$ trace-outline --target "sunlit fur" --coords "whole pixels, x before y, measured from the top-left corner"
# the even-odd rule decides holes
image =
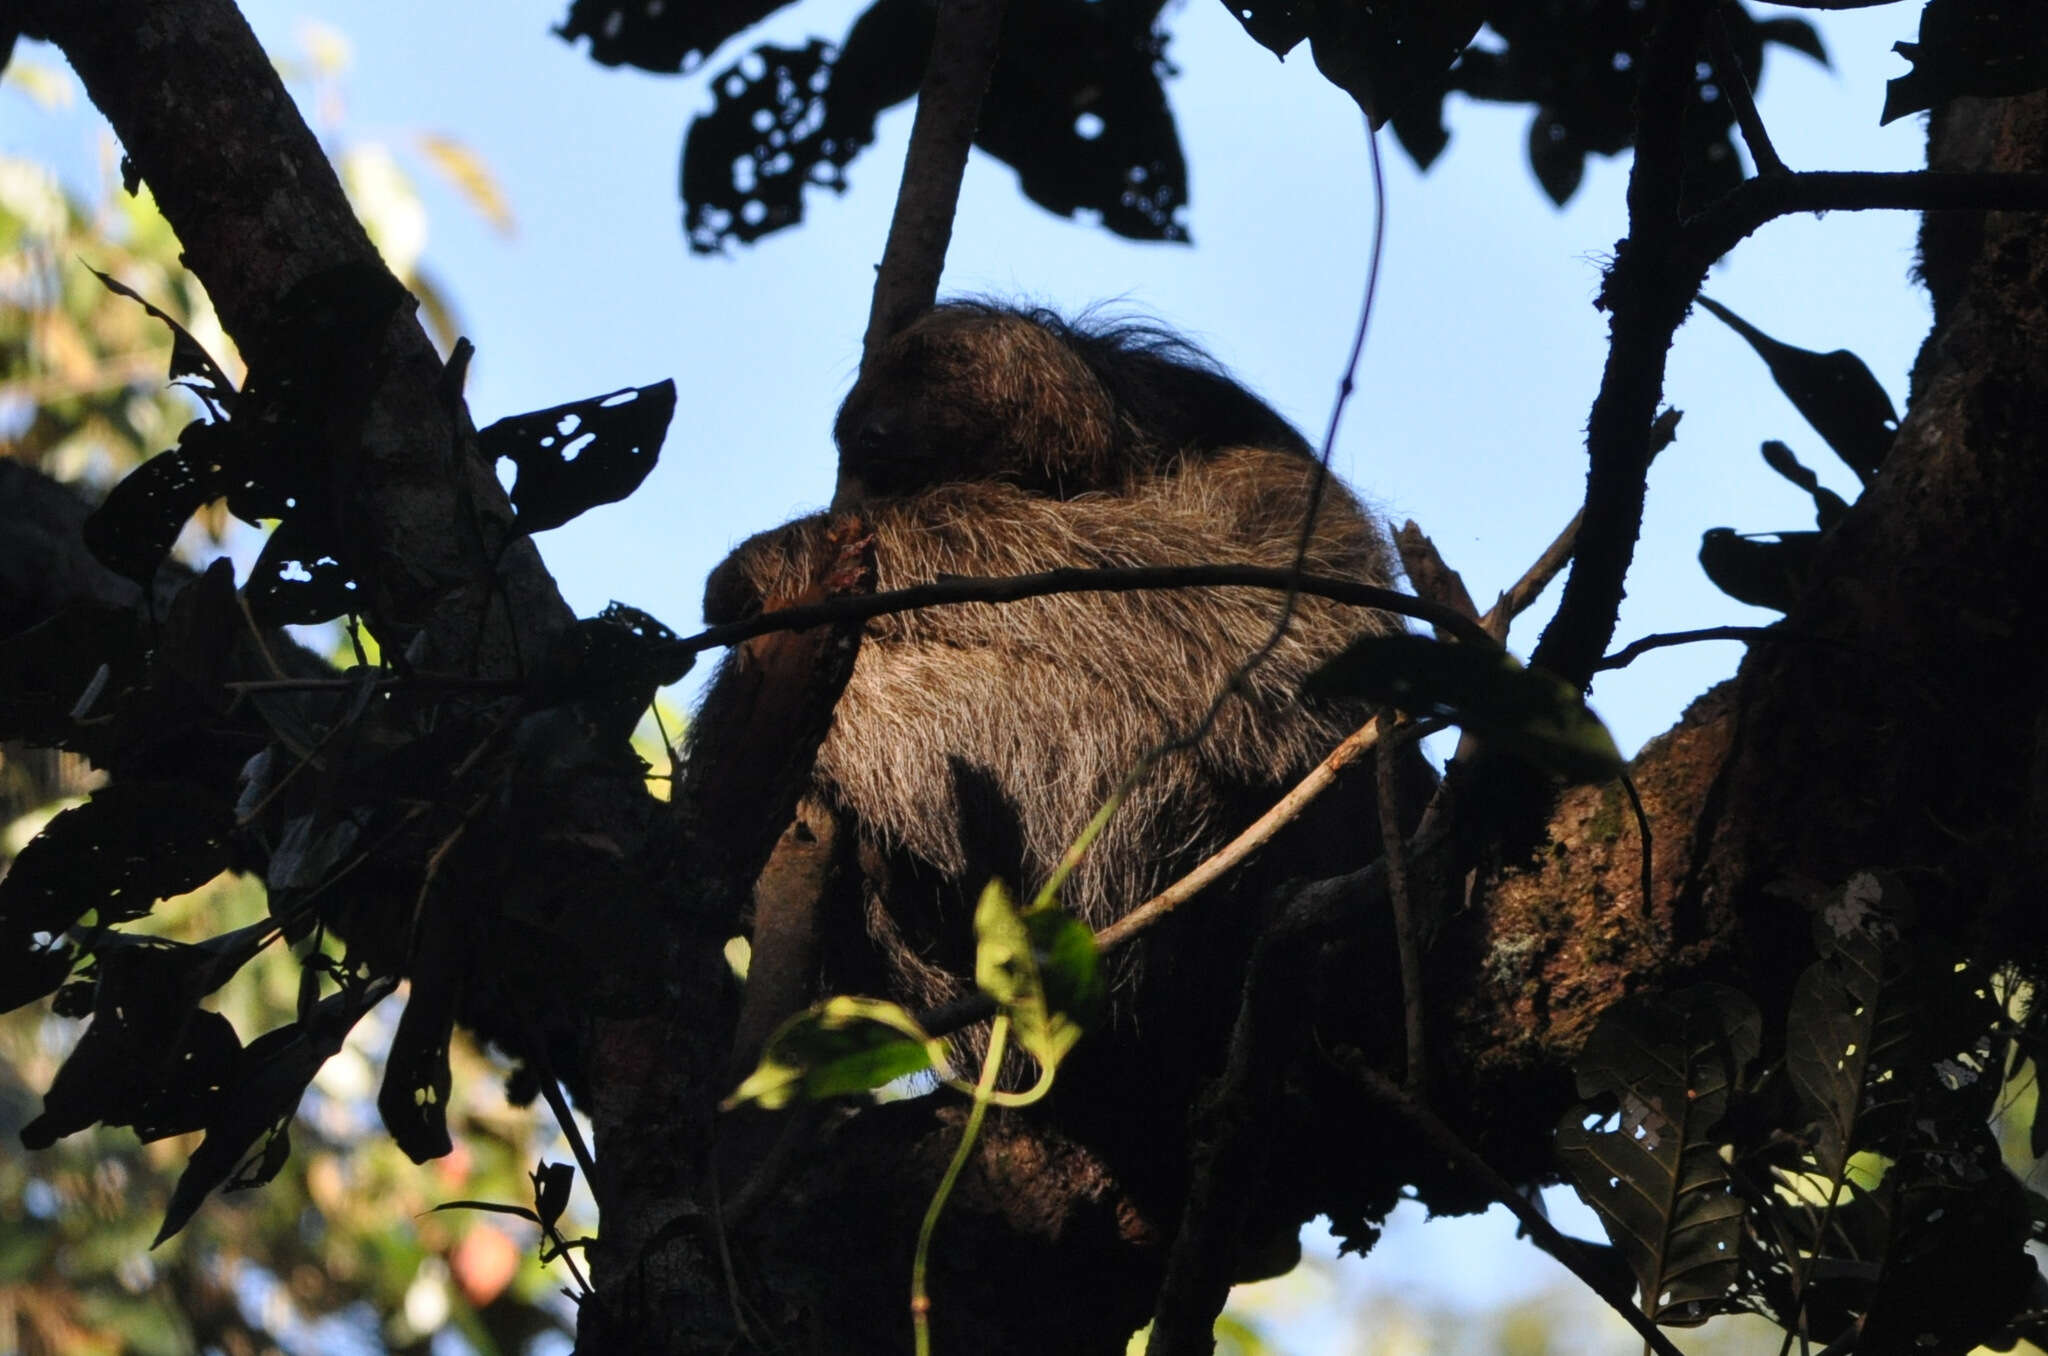
[[[942,307],[897,338],[847,399],[837,426],[844,465],[868,493],[851,504],[875,534],[878,589],[896,589],[950,575],[1007,576],[1069,566],[1292,563],[1316,468],[1306,444],[1276,415],[1172,335],[1139,327],[1068,325],[1050,316],[977,304]],[[991,873],[1034,888],[1116,785],[1150,748],[1191,729],[1240,664],[1270,637],[1283,595],[1249,588],[1060,595],[1000,605],[953,605],[872,620],[815,770],[815,793],[858,827],[867,933],[885,955],[897,997],[930,1003],[959,991],[974,892]],[[1286,635],[1196,753],[1171,756],[1132,797],[1070,883],[1063,901],[1097,927],[1118,917],[1222,844],[1369,714],[1361,705],[1302,702],[1301,681],[1356,636],[1394,624],[1383,615],[1303,596]],[[801,590],[829,519],[817,514],[751,538],[716,571],[707,589],[707,618],[724,621]],[[1343,487],[1327,486],[1305,564],[1310,572],[1385,583],[1393,567],[1380,528]]]

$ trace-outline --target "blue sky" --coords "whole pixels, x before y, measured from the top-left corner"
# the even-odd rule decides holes
[[[672,376],[681,400],[660,466],[638,495],[540,538],[546,558],[579,613],[619,598],[691,629],[704,575],[737,540],[823,502],[832,489],[831,415],[851,379],[910,119],[908,106],[886,117],[844,196],[815,193],[804,225],[721,259],[687,254],[675,187],[682,131],[710,102],[705,80],[759,40],[839,39],[859,4],[812,0],[777,14],[687,78],[601,69],[548,33],[566,0],[245,1],[244,10],[273,54],[295,51],[306,18],[338,26],[355,45],[344,128],[357,141],[440,131],[466,141],[496,172],[521,226],[509,240],[492,233],[439,180],[417,173],[431,216],[427,263],[453,296],[479,351],[469,390],[477,421]],[[1554,210],[1524,167],[1527,111],[1453,102],[1451,147],[1424,177],[1388,142],[1389,235],[1381,302],[1335,460],[1340,473],[1394,522],[1417,519],[1483,604],[1520,574],[1574,512],[1584,482],[1583,427],[1604,359],[1605,318],[1591,308],[1603,260],[1622,233],[1626,160],[1595,161],[1569,209]],[[1136,245],[1029,207],[1007,168],[978,155],[970,166],[944,286],[1080,308],[1105,301],[1188,332],[1305,429],[1323,428],[1359,302],[1371,222],[1362,123],[1350,100],[1320,79],[1305,50],[1283,63],[1249,42],[1222,5],[1186,2],[1170,9],[1173,102],[1190,167],[1192,247]],[[1782,437],[1844,493],[1852,485],[1735,337],[1702,313],[1678,334],[1666,399],[1686,412],[1678,441],[1654,466],[1645,532],[1617,636],[1770,619],[1714,591],[1695,563],[1701,531],[1721,524],[1748,531],[1811,527],[1810,500],[1761,466],[1758,443]],[[1714,272],[1709,293],[1780,338],[1812,348],[1855,348],[1903,406],[1906,371],[1926,326],[1926,302],[1909,281],[1914,223],[1903,214],[1840,214],[1771,224]],[[1779,149],[1794,168],[1914,168],[1923,156],[1919,119],[1876,127],[1885,79],[1905,69],[1889,45],[1913,37],[1915,6],[1891,5],[1819,16],[1835,69],[1773,48],[1759,98]],[[1601,680],[1592,697],[1626,751],[1671,725],[1689,699],[1734,670],[1740,650],[1728,643],[1661,651]],[[1498,1292],[1498,1263],[1529,1254],[1497,1221],[1399,1234],[1375,1281],[1424,1272],[1473,1301]],[[56,115],[0,94],[0,151],[45,159],[78,184],[96,184],[103,126],[85,105]],[[1526,655],[1556,590],[1510,640]],[[1292,1350],[1325,1351],[1310,1325]]]

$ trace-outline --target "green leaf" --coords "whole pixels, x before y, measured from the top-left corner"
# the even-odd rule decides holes
[[[1587,1102],[1569,1112],[1559,1128],[1558,1154],[1579,1193],[1597,1212],[1638,1279],[1644,1311],[1664,1324],[1693,1324],[1733,1307],[1730,1293],[1741,1277],[1742,1207],[1713,1133],[1729,1109],[1732,1091],[1761,1047],[1761,1016],[1746,995],[1725,986],[1702,984],[1665,998],[1623,1001],[1603,1015],[1578,1062],[1578,1089]]]
[[[1018,913],[1002,881],[992,879],[983,891],[975,916],[977,986],[1011,1015],[1017,1044],[1045,1070],[1055,1069],[1099,1011],[1103,995],[1092,932],[1079,920],[1051,906]]]
[[[720,1105],[726,1111],[749,1102],[773,1111],[800,1097],[813,1100],[868,1091],[904,1076],[945,1065],[945,1044],[927,1035],[901,1005],[873,999],[841,995],[818,1004],[786,1022],[768,1041],[758,1068]]]
[[[1572,782],[1596,783],[1617,775],[1624,765],[1610,734],[1572,686],[1544,671],[1525,668],[1510,654],[1469,644],[1446,644],[1420,635],[1371,636],[1355,643],[1308,679],[1306,691],[1316,697],[1361,697],[1415,714],[1442,716]]]

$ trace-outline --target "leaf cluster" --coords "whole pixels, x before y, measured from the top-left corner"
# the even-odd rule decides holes
[[[1865,872],[1808,900],[1817,956],[1800,977],[1775,1033],[1748,994],[1710,983],[1660,997],[1628,1000],[1605,1013],[1577,1063],[1581,1102],[1558,1128],[1559,1158],[1582,1197],[1596,1210],[1633,1278],[1645,1313],[1664,1325],[1686,1326],[1729,1312],[1759,1312],[1819,1346],[1854,1332],[1856,1352],[1967,1352],[1980,1344],[2031,1336],[2042,1283],[2027,1251],[2048,1218],[2037,1195],[2004,1166],[1989,1124],[2011,1065],[2017,1030],[1993,976],[1968,957],[1906,944],[1913,901],[1898,878]]]

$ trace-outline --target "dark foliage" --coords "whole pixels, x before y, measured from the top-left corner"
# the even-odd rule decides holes
[[[1163,88],[1165,39],[1155,28],[1158,0],[1056,0],[1008,8],[1000,53],[982,109],[975,144],[1016,169],[1026,197],[1063,217],[1088,212],[1115,233],[1137,239],[1184,240],[1185,166]],[[748,242],[802,219],[804,186],[846,187],[845,168],[872,139],[878,115],[916,94],[935,23],[930,0],[879,0],[855,22],[837,53],[817,40],[800,50],[763,45],[713,79],[716,108],[693,122],[685,142],[681,180],[689,242],[700,252],[716,251],[730,240]]]

